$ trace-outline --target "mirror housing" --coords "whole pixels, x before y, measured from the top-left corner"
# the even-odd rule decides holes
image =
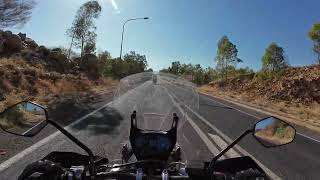
[[[90,149],[66,130],[54,121],[48,119],[48,115],[47,111],[44,107],[33,102],[27,101],[23,101],[8,108],[0,113],[0,128],[6,132],[16,135],[21,136],[28,137],[32,137],[39,133],[45,126],[49,123],[56,128],[73,142],[86,152],[88,153],[89,157],[89,174],[93,180],[95,173],[95,162],[94,155],[91,149]]]
[[[227,151],[236,145],[241,139],[247,135],[252,133],[256,140],[265,147],[269,148],[271,147],[275,147],[291,143],[294,139],[296,134],[296,131],[294,127],[284,121],[281,120],[275,117],[270,116],[257,122],[256,122],[253,129],[249,129],[245,131],[230,144],[225,148],[211,160],[209,167],[210,172],[213,172],[215,164],[220,157],[224,155]]]
[[[280,146],[291,143],[294,139],[296,134],[296,132],[295,128],[286,122],[279,119],[271,116],[266,118],[259,121],[254,125],[253,134],[253,135],[257,141],[265,147],[267,147],[267,148]]]
[[[0,115],[0,126],[2,130],[9,133],[20,136],[28,137],[32,137],[39,133],[48,123],[47,112],[45,108],[33,102],[27,101],[23,101],[11,106],[3,111]]]

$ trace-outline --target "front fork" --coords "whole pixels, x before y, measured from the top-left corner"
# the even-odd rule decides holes
[[[130,148],[128,144],[124,144],[121,151],[122,158],[121,156],[122,162],[123,163],[128,163],[133,154],[133,151],[131,147]]]
[[[181,158],[182,154],[180,146],[176,146],[175,150],[174,148],[173,151],[171,153],[170,159],[171,158],[173,162],[179,162],[183,159]]]

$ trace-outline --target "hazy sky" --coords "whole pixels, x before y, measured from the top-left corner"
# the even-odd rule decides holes
[[[240,58],[245,61],[240,66],[248,66],[255,69],[259,69],[261,65],[261,58],[267,46],[274,41],[284,48],[289,61],[293,66],[315,63],[315,57],[312,51],[312,42],[308,39],[307,34],[313,23],[320,22],[319,6],[320,8],[320,0],[310,0],[306,1],[294,0],[178,0],[99,0],[102,6],[102,12],[100,18],[96,21],[98,35],[97,44],[98,49],[109,51],[113,57],[119,56],[122,25],[125,20],[129,18],[148,16],[152,19],[131,22],[127,24],[126,28],[123,53],[133,50],[146,56],[151,68],[158,70],[169,65],[171,61],[178,60],[185,63],[200,63],[203,67],[215,65],[214,60],[218,41],[223,35],[227,35],[232,42],[237,46]],[[86,0],[38,0],[31,20],[23,29],[15,30],[24,32],[40,44],[51,46],[68,46],[70,39],[65,36],[66,29],[70,27],[77,9]]]

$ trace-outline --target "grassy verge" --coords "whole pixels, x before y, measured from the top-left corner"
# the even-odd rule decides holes
[[[219,97],[226,99],[230,101],[236,102],[255,108],[277,115],[289,118],[291,122],[310,129],[320,132],[320,104],[316,103],[311,104],[307,105],[298,103],[294,103],[286,101],[274,100],[268,100],[262,97],[255,96],[245,93],[240,93],[229,91],[223,91],[219,89],[206,85],[197,88],[199,92],[209,95]]]

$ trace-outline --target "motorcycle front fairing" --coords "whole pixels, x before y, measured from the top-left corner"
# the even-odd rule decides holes
[[[178,123],[179,119],[175,113],[173,116],[173,120],[172,124],[171,129],[167,131],[157,130],[143,130],[137,127],[137,118],[135,110],[131,116],[131,122],[130,137],[129,137],[133,152],[137,159],[138,160],[154,160],[167,161],[176,144],[177,138],[177,131]]]
[[[122,150],[122,158],[123,162],[134,162],[135,160],[148,160],[153,159],[167,162],[185,160],[182,156],[183,152],[183,148],[179,148],[179,140],[177,133],[182,126],[186,123],[186,110],[179,107],[198,107],[198,97],[193,86],[189,86],[190,92],[179,97],[179,100],[173,100],[171,94],[173,93],[172,87],[168,85],[168,81],[174,78],[164,74],[157,73],[153,74],[147,73],[136,74],[136,75],[127,77],[121,80],[116,90],[112,106],[120,112],[128,121],[131,116],[131,127],[129,139],[130,143],[124,142],[125,146]],[[173,81],[177,84],[187,84],[187,82],[180,78],[175,77]],[[158,81],[151,81],[156,78]],[[136,112],[132,114],[133,111],[137,111]]]

